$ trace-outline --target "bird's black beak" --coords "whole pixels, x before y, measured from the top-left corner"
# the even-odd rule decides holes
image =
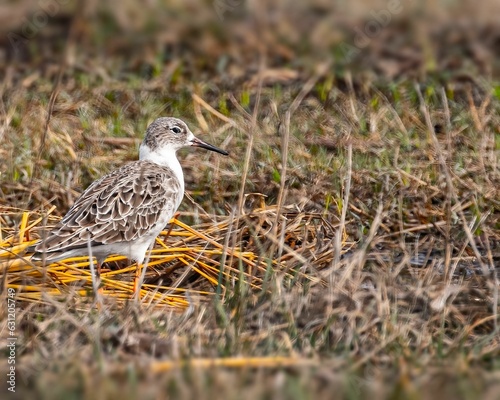
[[[230,154],[229,153],[223,150],[205,142],[197,138],[195,138],[191,140],[191,145],[194,146],[202,148],[219,153],[226,156]]]

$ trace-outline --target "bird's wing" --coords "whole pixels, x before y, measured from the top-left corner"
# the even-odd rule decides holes
[[[147,161],[137,161],[125,165],[96,181],[85,190],[65,216],[48,235],[35,249],[38,252],[56,252],[88,246],[89,241],[92,245],[105,244],[110,244],[138,239],[144,235],[157,224],[162,216],[169,214],[168,221],[176,210],[180,200],[180,184],[170,169],[162,167]]]

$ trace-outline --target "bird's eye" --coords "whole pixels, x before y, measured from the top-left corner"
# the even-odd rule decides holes
[[[181,129],[179,127],[175,126],[171,128],[171,131],[177,134],[181,133]]]

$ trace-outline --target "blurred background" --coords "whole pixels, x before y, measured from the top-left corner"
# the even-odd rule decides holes
[[[0,9],[1,50],[2,72],[9,66],[17,66],[13,79],[27,69],[39,68],[42,76],[50,76],[62,56],[70,69],[95,71],[104,77],[137,72],[145,80],[177,72],[179,80],[209,80],[218,85],[255,84],[255,74],[262,59],[267,68],[279,68],[267,76],[267,81],[292,82],[302,73],[310,72],[321,62],[327,60],[333,62],[333,68],[342,69],[349,65],[355,81],[358,73],[394,80],[401,76],[422,78],[427,74],[440,72],[460,77],[464,73],[474,76],[498,77],[500,44],[499,22],[500,2],[493,0],[482,1],[480,5],[474,0],[411,1],[407,0],[331,1],[326,0],[306,1],[279,0],[273,1],[220,0],[198,1],[118,1],[21,0],[3,2]]]

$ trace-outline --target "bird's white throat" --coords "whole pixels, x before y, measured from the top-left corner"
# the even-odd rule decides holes
[[[176,154],[176,149],[168,146],[164,146],[151,151],[150,147],[142,144],[139,150],[139,160],[148,161],[153,162],[159,165],[170,168],[174,173],[180,184],[181,188],[181,194],[185,193],[184,192],[184,184],[183,171],[179,161]]]

